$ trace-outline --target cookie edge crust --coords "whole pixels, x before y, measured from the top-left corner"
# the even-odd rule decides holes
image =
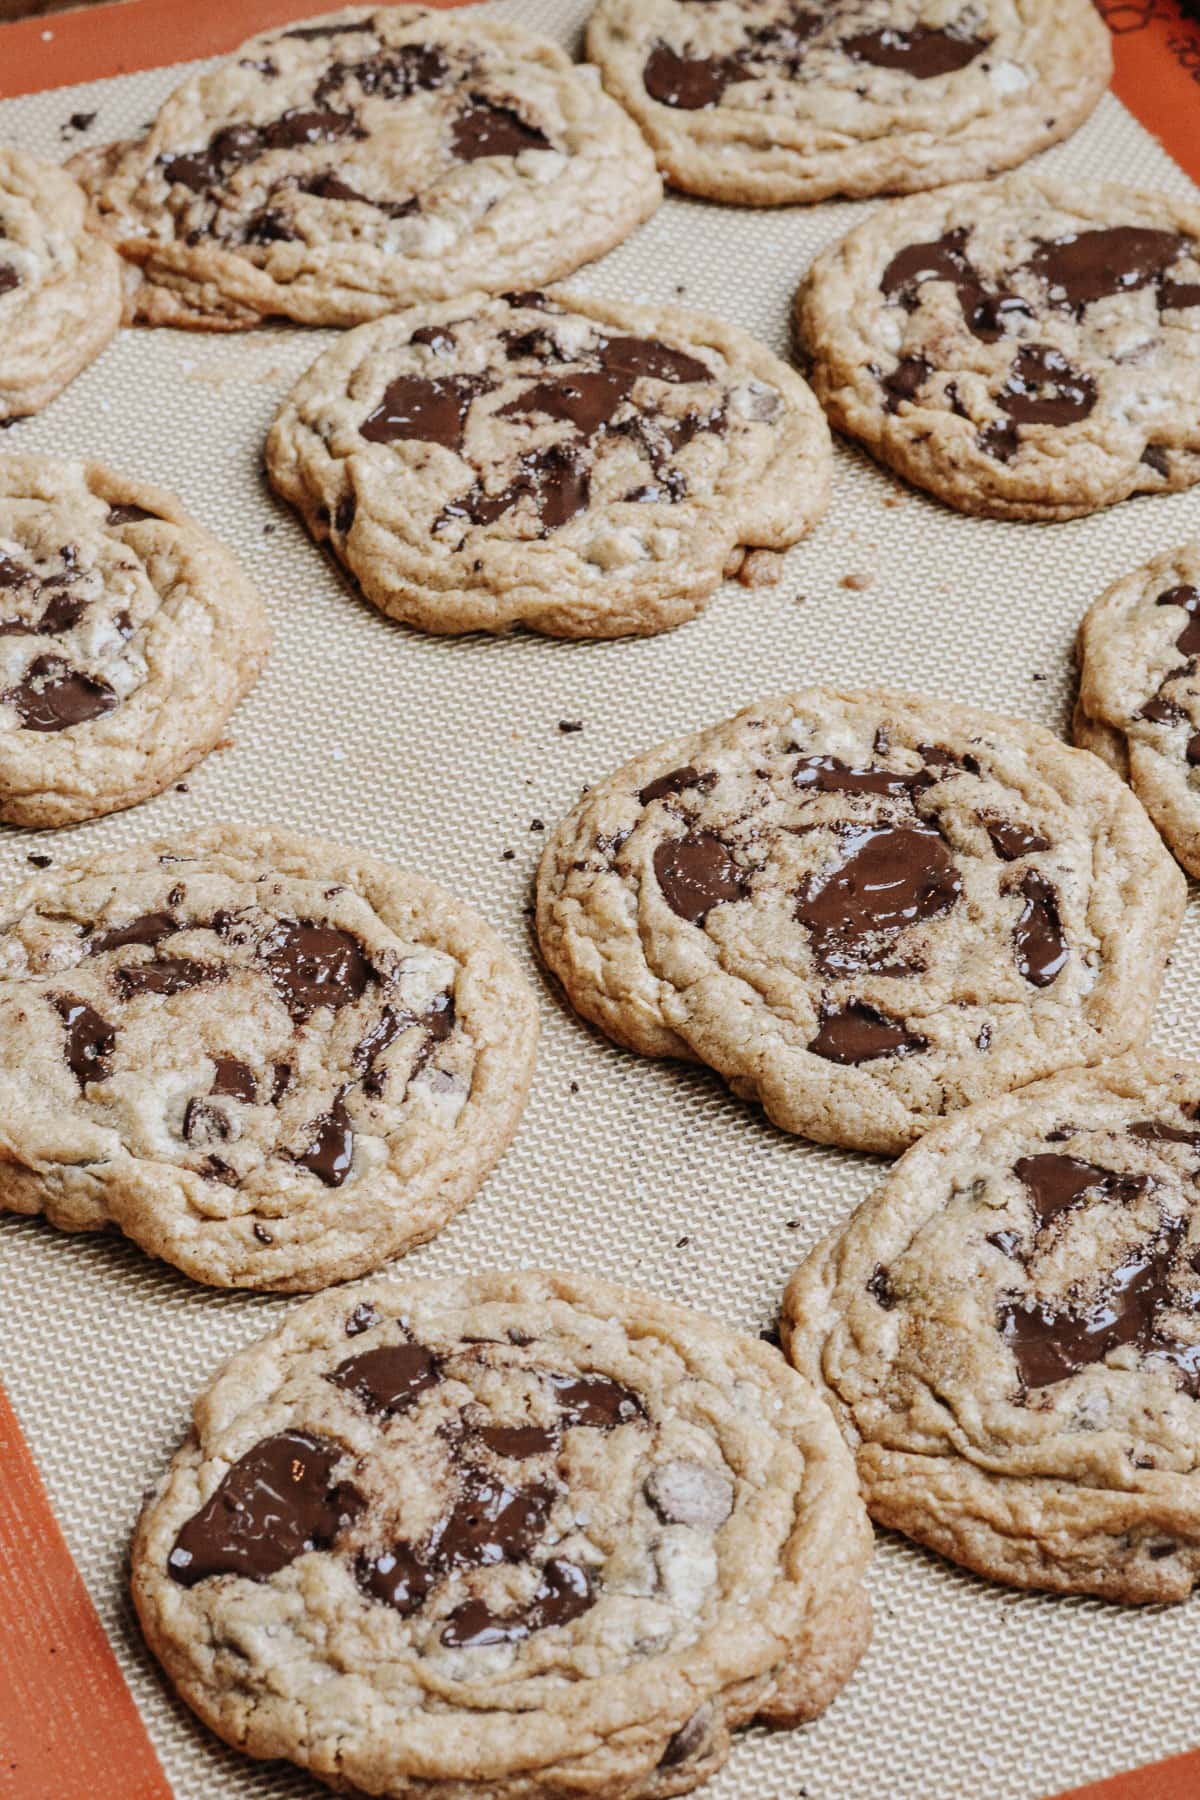
[[[1035,722],[898,690],[829,688],[799,689],[762,698],[731,717],[655,747],[592,784],[590,791],[553,827],[540,861],[537,883],[536,926],[542,957],[575,1011],[621,1046],[647,1056],[675,1058],[711,1066],[739,1097],[756,1102],[778,1128],[814,1141],[885,1154],[900,1154],[953,1112],[927,1119],[895,1102],[867,1074],[865,1091],[834,1065],[820,1068],[815,1098],[799,1105],[798,1082],[782,1068],[773,1072],[761,1058],[745,1060],[703,1052],[667,1023],[656,1000],[667,983],[654,974],[641,952],[636,928],[599,940],[590,993],[564,953],[559,890],[576,856],[574,837],[601,790],[638,791],[657,776],[702,754],[700,743],[745,721],[844,703],[872,707],[885,712],[929,715],[936,707],[940,736],[965,736],[983,731],[1009,744],[1023,737],[1043,763],[1080,755],[1071,745]],[[1081,1016],[1079,1036],[1094,1040],[1081,1045],[1078,1063],[1055,1063],[1000,1091],[1114,1058],[1139,1044],[1148,1032],[1167,959],[1183,917],[1187,885],[1135,795],[1098,759],[1092,759],[1110,802],[1109,820],[1114,842],[1133,864],[1122,886],[1136,889],[1145,923],[1137,939],[1124,930],[1109,947],[1113,962],[1098,1020],[1095,1003]],[[615,995],[606,984],[614,961],[602,953],[613,941],[637,946],[636,987],[627,980]],[[860,1104],[873,1093],[874,1106]],[[788,1062],[800,1051],[789,1047]]]
[[[819,1393],[770,1348],[700,1312],[612,1282],[553,1270],[426,1280],[385,1273],[336,1293],[324,1293],[291,1309],[282,1326],[229,1357],[196,1399],[191,1432],[143,1503],[132,1541],[131,1590],[144,1637],[181,1697],[226,1742],[255,1757],[285,1756],[335,1788],[369,1777],[375,1790],[407,1800],[429,1792],[455,1800],[530,1800],[559,1793],[557,1782],[568,1771],[618,1800],[664,1800],[705,1780],[726,1760],[733,1731],[757,1718],[776,1724],[799,1724],[823,1711],[849,1679],[869,1642],[872,1615],[864,1578],[873,1552],[873,1536],[857,1487],[851,1458]],[[339,1753],[335,1768],[299,1760],[285,1725],[250,1732],[218,1680],[203,1681],[163,1616],[162,1595],[175,1598],[167,1575],[157,1576],[152,1550],[160,1508],[175,1470],[227,1459],[203,1457],[204,1439],[222,1435],[277,1392],[291,1339],[299,1356],[321,1339],[307,1324],[318,1312],[332,1324],[361,1297],[397,1307],[414,1289],[468,1306],[492,1301],[539,1308],[558,1302],[636,1327],[635,1336],[684,1337],[692,1355],[702,1354],[706,1334],[733,1342],[783,1396],[792,1395],[794,1418],[785,1441],[800,1448],[805,1467],[796,1495],[804,1513],[779,1551],[779,1572],[769,1594],[774,1616],[754,1630],[759,1646],[750,1669],[736,1667],[744,1632],[733,1647],[718,1620],[701,1642],[709,1677],[701,1688],[696,1644],[671,1655],[669,1702],[662,1705],[662,1670],[654,1692],[660,1711],[649,1720],[636,1710],[646,1688],[634,1666],[601,1680],[611,1693],[581,1752],[572,1750],[570,1709],[537,1709],[537,1719],[561,1719],[548,1748],[512,1747],[512,1771],[482,1784],[462,1773],[479,1753],[462,1752],[459,1771],[437,1777],[373,1758],[348,1769]],[[670,1738],[701,1706],[721,1702],[710,1749],[694,1768],[662,1769],[657,1763]],[[622,1760],[617,1771],[595,1764],[611,1743]]]
[[[1200,1584],[1200,1529],[1187,1475],[1157,1476],[1166,1492],[1105,1489],[1050,1476],[993,1475],[961,1456],[906,1453],[862,1440],[851,1407],[824,1371],[826,1347],[841,1316],[835,1297],[851,1284],[838,1274],[841,1254],[854,1232],[862,1242],[881,1215],[890,1215],[915,1232],[941,1209],[936,1180],[926,1182],[922,1165],[1018,1116],[1023,1105],[1061,1089],[1076,1100],[1082,1087],[1119,1092],[1122,1079],[1134,1087],[1185,1072],[1200,1089],[1200,1064],[1144,1048],[1091,1067],[1076,1067],[967,1107],[936,1125],[890,1169],[848,1218],[819,1240],[791,1275],[781,1302],[780,1331],[784,1355],[826,1400],[855,1458],[860,1487],[871,1518],[976,1575],[1017,1588],[1088,1595],[1131,1605],[1181,1602]],[[1146,1553],[1150,1533],[1192,1539],[1192,1557],[1155,1560]],[[1146,1533],[1139,1547],[1124,1540],[1134,1529]]]
[[[719,108],[688,114],[652,100],[636,78],[625,78],[611,49],[616,39],[607,17],[623,0],[599,0],[587,24],[586,55],[600,70],[606,91],[631,115],[650,144],[665,180],[676,191],[727,204],[763,207],[812,203],[839,197],[850,200],[916,193],[967,180],[984,180],[1023,164],[1034,154],[1069,138],[1090,116],[1110,85],[1113,71],[1111,36],[1089,0],[1071,0],[1073,10],[1064,27],[1077,33],[1081,49],[1056,57],[1054,72],[1048,77],[1041,72],[1021,101],[930,145],[928,132],[904,130],[837,149],[806,148],[803,140],[813,129],[768,115],[770,146],[759,150],[764,131],[764,115],[749,108]],[[710,120],[719,126],[724,113],[729,129],[712,134],[722,140],[709,145],[687,120]],[[720,167],[723,152],[738,160],[733,167]],[[799,141],[781,146],[778,138],[786,133]],[[1046,120],[1047,108],[1055,108],[1055,118]]]
[[[607,597],[617,583],[609,576],[584,598],[573,601],[547,599],[545,586],[520,585],[500,591],[483,583],[441,586],[402,577],[394,583],[375,580],[349,554],[334,522],[345,482],[334,479],[350,459],[326,459],[331,478],[327,488],[314,484],[286,449],[288,430],[299,429],[299,408],[318,387],[323,366],[344,352],[345,338],[315,359],[283,399],[266,437],[266,465],[272,489],[298,512],[317,547],[328,547],[360,595],[388,617],[435,635],[457,635],[473,631],[506,632],[519,625],[552,636],[579,640],[655,634],[695,618],[725,579],[724,571],[737,548],[788,551],[811,533],[827,511],[832,479],[832,442],[823,412],[805,378],[749,333],[714,316],[672,306],[627,305],[553,286],[542,291],[551,302],[603,326],[620,327],[702,351],[707,346],[753,378],[765,380],[782,393],[789,418],[767,468],[735,508],[728,495],[716,494],[705,504],[705,522],[713,531],[725,518],[731,519],[719,557],[685,583],[674,585],[666,571],[638,581],[638,564],[629,568],[616,604]],[[493,305],[498,297],[479,291],[437,305],[438,312]],[[358,328],[369,355],[369,333],[380,324],[373,320]],[[389,315],[389,322],[428,311],[423,306]]]
[[[304,1246],[300,1267],[269,1275],[245,1272],[245,1256],[236,1242],[215,1263],[211,1245],[202,1232],[195,1243],[181,1242],[180,1221],[193,1220],[191,1193],[203,1194],[206,1183],[194,1170],[124,1154],[97,1194],[85,1171],[61,1170],[63,1194],[47,1193],[45,1173],[20,1160],[16,1143],[5,1143],[0,1162],[0,1210],[40,1215],[61,1231],[97,1230],[113,1224],[143,1250],[207,1286],[269,1292],[316,1292],[376,1269],[434,1236],[474,1198],[517,1134],[534,1074],[539,1030],[538,1001],[511,951],[478,914],[439,885],[370,856],[354,854],[324,838],[226,823],[186,836],[157,839],[28,878],[1,895],[7,912],[34,902],[37,889],[79,868],[99,876],[165,853],[238,857],[311,880],[315,866],[359,889],[386,926],[403,936],[423,914],[433,921],[416,940],[449,955],[464,972],[481,959],[487,964],[484,992],[469,1016],[478,1059],[467,1107],[473,1109],[471,1125],[452,1128],[446,1151],[427,1171],[417,1192],[423,1219],[417,1228],[387,1228],[373,1178],[359,1194],[364,1218],[349,1249],[320,1254],[320,1237]],[[255,1272],[290,1258],[286,1243],[275,1257],[267,1247],[254,1252]],[[345,1239],[348,1227],[339,1219],[329,1233]],[[257,1216],[253,1209],[241,1216],[248,1223]]]

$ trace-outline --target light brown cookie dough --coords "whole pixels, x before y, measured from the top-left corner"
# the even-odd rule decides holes
[[[1090,114],[1111,78],[1110,35],[1089,0],[787,0],[600,0],[589,25],[588,54],[602,69],[606,87],[640,122],[670,183],[688,192],[739,204],[771,204],[908,192],[993,174],[1068,136]]]
[[[148,1640],[180,1694],[225,1740],[257,1757],[288,1757],[328,1783],[398,1800],[558,1800],[567,1793],[617,1800],[661,1800],[690,1790],[725,1762],[731,1731],[753,1719],[793,1726],[823,1710],[852,1672],[869,1637],[870,1611],[862,1582],[871,1540],[848,1453],[825,1406],[774,1349],[648,1294],[570,1275],[528,1273],[438,1282],[380,1279],[298,1306],[279,1330],[233,1358],[195,1405],[193,1432],[142,1513],[133,1548],[133,1595]]]
[[[797,331],[811,364],[811,380],[833,423],[898,472],[961,511],[997,517],[1052,520],[1085,514],[1134,494],[1182,490],[1200,479],[1200,207],[1110,183],[1087,186],[1016,175],[984,186],[961,186],[883,207],[815,261],[797,297]]]
[[[645,1054],[706,1061],[782,1128],[820,1141],[887,1153],[905,1148],[946,1113],[1067,1066],[1094,1063],[1141,1041],[1183,909],[1185,885],[1138,803],[1104,767],[1033,724],[904,694],[809,689],[759,702],[730,721],[659,746],[592,788],[549,838],[539,873],[537,923],[542,952],[576,1009],[617,1041]]]
[[[0,455],[0,820],[27,827],[60,826],[133,805],[175,781],[222,740],[230,714],[258,677],[271,637],[259,597],[227,550],[188,516],[174,495],[91,462],[66,462],[33,455]]]
[[[37,412],[60,393],[109,343],[121,323],[121,264],[109,245],[87,226],[87,203],[78,183],[60,168],[0,145],[0,423]]]
[[[855,1455],[872,1516],[975,1571],[1016,1585],[1094,1594],[1125,1602],[1182,1600],[1200,1576],[1200,1215],[1200,1066],[1146,1053],[1062,1075],[976,1107],[938,1126],[900,1161],[864,1206],[801,1265],[784,1296],[783,1338],[796,1367],[823,1387]]]
[[[594,71],[577,69],[557,46],[489,17],[413,6],[350,8],[252,38],[218,69],[192,76],[166,101],[145,138],[82,152],[71,164],[91,196],[95,219],[131,267],[127,319],[211,330],[237,330],[277,315],[313,325],[352,325],[404,306],[483,288],[495,291],[558,279],[620,242],[658,206],[662,191],[651,153],[630,120],[601,90]]]
[[[509,952],[474,913],[432,883],[320,841],[258,828],[220,826],[34,876],[0,898],[0,1208],[44,1215],[67,1231],[117,1227],[151,1253],[210,1285],[286,1290],[314,1289],[369,1270],[431,1236],[471,1198],[515,1132],[532,1074],[537,1029],[535,1001]]]
[[[806,383],[747,333],[720,321],[674,308],[623,306],[569,294],[532,292],[491,299],[483,295],[394,315],[347,334],[314,364],[283,405],[267,441],[267,470],[275,488],[300,510],[317,541],[328,542],[372,602],[392,616],[431,631],[503,630],[518,622],[555,635],[584,637],[660,631],[695,615],[745,547],[781,552],[809,530],[827,503],[831,450],[826,422]]]
[[[1165,553],[1111,586],[1091,607],[1081,623],[1077,645],[1080,688],[1074,727],[1076,742],[1106,759],[1130,783],[1184,869],[1200,877],[1200,674],[1200,540]]]

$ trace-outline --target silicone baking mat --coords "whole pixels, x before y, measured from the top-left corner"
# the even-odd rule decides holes
[[[544,1031],[535,1091],[514,1147],[475,1203],[405,1267],[417,1274],[557,1263],[641,1284],[754,1332],[769,1326],[794,1261],[871,1190],[881,1162],[785,1138],[705,1071],[647,1062],[612,1048],[567,1011],[538,971],[529,934],[530,887],[543,832],[589,782],[663,736],[724,717],[760,694],[815,681],[891,683],[1067,726],[1074,627],[1099,587],[1156,551],[1200,529],[1200,493],[1137,501],[1088,520],[1046,527],[974,521],[944,510],[840,444],[830,514],[768,591],[724,587],[701,618],[656,640],[570,644],[533,638],[438,640],[391,625],[358,598],[261,480],[261,441],[279,400],[330,335],[282,328],[232,338],[129,331],[41,417],[13,428],[6,446],[92,456],[170,486],[241,558],[271,607],[277,639],[264,679],[233,720],[229,744],[163,796],[129,813],[55,835],[0,835],[0,880],[20,875],[32,850],[58,861],[225,817],[324,833],[439,878],[485,914],[523,956],[541,997]],[[857,1677],[821,1721],[800,1732],[747,1732],[705,1794],[728,1800],[1027,1800],[1187,1750],[1195,1742],[1200,1655],[1195,1607],[1135,1610],[1016,1592],[982,1582],[886,1534],[872,1574],[877,1637]],[[256,1765],[221,1747],[170,1695],[141,1644],[126,1596],[126,1544],[140,1498],[186,1430],[190,1398],[227,1354],[279,1320],[289,1301],[202,1290],[116,1238],[67,1238],[32,1220],[0,1223],[0,1368],[68,1543],[178,1800],[297,1800],[324,1791],[285,1765]],[[637,236],[576,279],[581,288],[630,300],[677,301],[726,315],[786,354],[791,293],[811,257],[866,211],[850,204],[754,213],[672,198]],[[168,0],[132,0],[142,25],[104,53],[137,74],[0,101],[0,139],[52,156],[139,129],[185,68],[149,69]],[[1076,138],[1040,160],[1071,180],[1111,176],[1184,194],[1196,191],[1151,135],[1110,95]],[[163,1792],[151,1765],[115,1758],[107,1789],[84,1770],[15,1754],[12,1693],[0,1697],[0,1795],[18,1800],[145,1800]],[[1193,1052],[1200,985],[1200,916],[1193,901],[1154,1023],[1160,1046]],[[507,0],[499,10],[576,48],[587,0]],[[1149,1800],[1200,1793],[1192,1761],[1110,1791]],[[255,0],[255,14],[301,15],[304,0]],[[84,1710],[86,1728],[121,1743],[113,1717]],[[0,92],[34,85],[19,67],[0,65]],[[55,18],[13,30],[52,48]],[[213,44],[224,49],[232,7],[212,8]],[[205,9],[174,0],[191,33]]]

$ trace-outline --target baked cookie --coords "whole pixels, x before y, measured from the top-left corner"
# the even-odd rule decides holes
[[[503,630],[518,621],[555,635],[584,637],[660,631],[696,614],[745,546],[781,551],[806,533],[827,505],[832,447],[823,414],[803,380],[746,333],[723,322],[676,309],[620,306],[577,296],[529,292],[492,299],[482,295],[385,318],[346,335],[316,362],[285,401],[267,441],[269,479],[384,612],[431,631]]]
[[[76,180],[56,166],[0,145],[0,423],[36,412],[58,395],[107,345],[120,325],[122,308],[121,265],[111,247],[87,226],[87,202]]]
[[[599,0],[588,30],[588,55],[600,65],[607,88],[639,121],[672,185],[709,198],[744,204],[771,204],[910,192],[950,181],[986,177],[1069,135],[1089,115],[1109,82],[1112,64],[1109,34],[1090,0],[735,0]]]
[[[492,17],[392,5],[351,8],[252,38],[221,67],[189,77],[167,100],[144,138],[83,152],[71,164],[91,196],[97,221],[131,266],[128,320],[231,331],[276,315],[313,325],[352,325],[405,306],[486,287],[494,292],[560,278],[623,240],[660,204],[661,188],[652,155],[629,118],[601,90],[593,71],[576,69],[558,47]]]
[[[233,1358],[195,1405],[193,1432],[143,1511],[133,1546],[133,1592],[146,1637],[182,1696],[226,1741],[260,1758],[289,1757],[332,1785],[401,1800],[557,1800],[568,1793],[651,1800],[687,1792],[725,1762],[731,1731],[754,1718],[789,1726],[821,1712],[851,1674],[870,1633],[864,1577],[871,1539],[849,1456],[826,1407],[774,1349],[644,1293],[570,1275],[527,1273],[438,1282],[379,1279],[296,1307],[279,1330]]]
[[[646,1054],[705,1061],[782,1128],[824,1142],[883,1152],[901,1151],[946,1113],[1067,1066],[1094,1063],[1141,1040],[1185,902],[1185,884],[1132,795],[1103,767],[1034,724],[909,695],[811,689],[759,702],[730,721],[659,746],[592,788],[548,841],[539,872],[537,922],[543,954],[577,1010],[618,1042]]]
[[[883,207],[816,260],[798,295],[797,322],[816,390],[834,424],[909,479],[963,512],[1049,521],[1085,514],[1137,493],[1176,491],[1200,480],[1200,206],[1110,183],[1086,186],[1015,175],[983,186],[960,186]]]
[[[513,1135],[531,1079],[537,1030],[535,1002],[510,953],[474,914],[432,883],[319,841],[259,828],[218,826],[34,876],[0,898],[0,1208],[44,1215],[67,1231],[113,1226],[194,1278],[218,1286],[308,1290],[372,1269],[432,1235],[468,1202]]]
[[[1200,541],[1159,556],[1110,587],[1092,606],[1081,623],[1077,645],[1081,684],[1074,722],[1075,741],[1108,761],[1131,785],[1177,858],[1192,875],[1200,876],[1200,653]]]
[[[135,804],[176,780],[220,741],[232,710],[253,685],[267,655],[270,633],[259,597],[227,550],[188,516],[175,496],[92,463],[11,454],[0,458],[0,820],[27,827],[61,826]]]
[[[865,1499],[875,1518],[982,1574],[1021,1586],[1085,1592],[1127,1602],[1183,1600],[1200,1577],[1200,1201],[1200,1066],[1148,1053],[1065,1074],[979,1105],[940,1125],[902,1159],[850,1221],[815,1250],[792,1279],[783,1304],[783,1338],[798,1369],[823,1386],[856,1456]]]

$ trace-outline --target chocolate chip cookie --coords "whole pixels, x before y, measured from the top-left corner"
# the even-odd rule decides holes
[[[905,1148],[946,1113],[1067,1066],[1093,1063],[1141,1041],[1181,916],[1185,884],[1139,805],[1107,768],[1030,723],[902,694],[811,689],[759,702],[728,722],[660,746],[593,787],[549,839],[539,873],[537,922],[543,954],[575,1008],[614,1039],[644,1054],[705,1061],[782,1128],[820,1141],[888,1153]]]
[[[863,1579],[871,1542],[849,1455],[824,1404],[773,1348],[647,1294],[569,1275],[527,1273],[438,1282],[379,1279],[298,1306],[278,1331],[233,1358],[195,1405],[193,1431],[142,1513],[133,1548],[133,1592],[146,1637],[181,1695],[224,1739],[258,1757],[289,1757],[335,1787],[430,1800],[531,1800],[588,1792],[616,1800],[658,1800],[690,1790],[725,1762],[731,1731],[752,1719],[794,1725],[823,1710],[852,1672],[870,1633]]]
[[[0,422],[37,412],[66,387],[109,343],[121,323],[122,301],[120,261],[103,238],[87,228],[87,202],[78,184],[60,168],[0,145]]]
[[[133,805],[173,782],[221,741],[231,713],[259,675],[271,636],[259,597],[227,550],[189,517],[173,495],[114,473],[97,463],[59,461],[31,455],[0,456],[0,820],[24,826],[60,826]]]
[[[514,1134],[531,1077],[537,1031],[534,999],[508,951],[474,914],[432,883],[318,841],[263,829],[221,826],[37,875],[0,898],[0,1208],[44,1215],[63,1230],[95,1230],[110,1224],[196,1279],[219,1286],[309,1290],[367,1271],[436,1233],[473,1195]]]
[[[907,192],[990,175],[1069,135],[1095,107],[1112,74],[1109,35],[1090,0],[964,0],[958,5],[910,0],[600,0],[588,29],[588,54],[600,65],[607,88],[640,122],[670,183],[692,193],[740,204],[809,202],[840,194],[856,197]]]
[[[1177,858],[1192,875],[1200,876],[1200,678],[1200,540],[1163,554],[1110,587],[1092,606],[1081,623],[1077,646],[1081,686],[1074,721],[1075,741],[1108,761],[1131,785]]]
[[[804,381],[744,331],[676,308],[620,306],[564,294],[530,291],[396,313],[346,335],[316,362],[286,400],[267,441],[269,479],[384,612],[431,631],[504,630],[518,621],[554,635],[584,637],[660,631],[693,616],[747,547],[779,551],[800,539],[825,509],[832,451],[825,419]]]
[[[812,362],[812,382],[833,423],[910,480],[962,511],[998,517],[1054,520],[1085,514],[1137,493],[1159,493],[1186,488],[1200,478],[1200,207],[1110,183],[1089,186],[1015,175],[984,186],[959,186],[882,208],[816,260],[797,298],[797,328]]]
[[[620,242],[658,206],[662,192],[651,152],[622,110],[601,91],[593,70],[577,70],[557,46],[492,18],[413,6],[348,9],[253,38],[219,68],[190,77],[169,97],[143,139],[83,152],[70,164],[91,195],[96,221],[132,267],[127,317],[145,323],[234,331],[275,315],[315,325],[352,325],[404,306],[486,287],[493,291],[560,278]]]
[[[856,1456],[871,1514],[967,1567],[1015,1585],[1089,1593],[1127,1602],[1182,1600],[1200,1577],[1197,1449],[1200,1444],[1200,1066],[1149,1053],[1056,1077],[977,1106],[940,1125],[903,1158],[862,1208],[803,1263],[786,1291],[784,1340],[796,1365],[824,1388]]]

